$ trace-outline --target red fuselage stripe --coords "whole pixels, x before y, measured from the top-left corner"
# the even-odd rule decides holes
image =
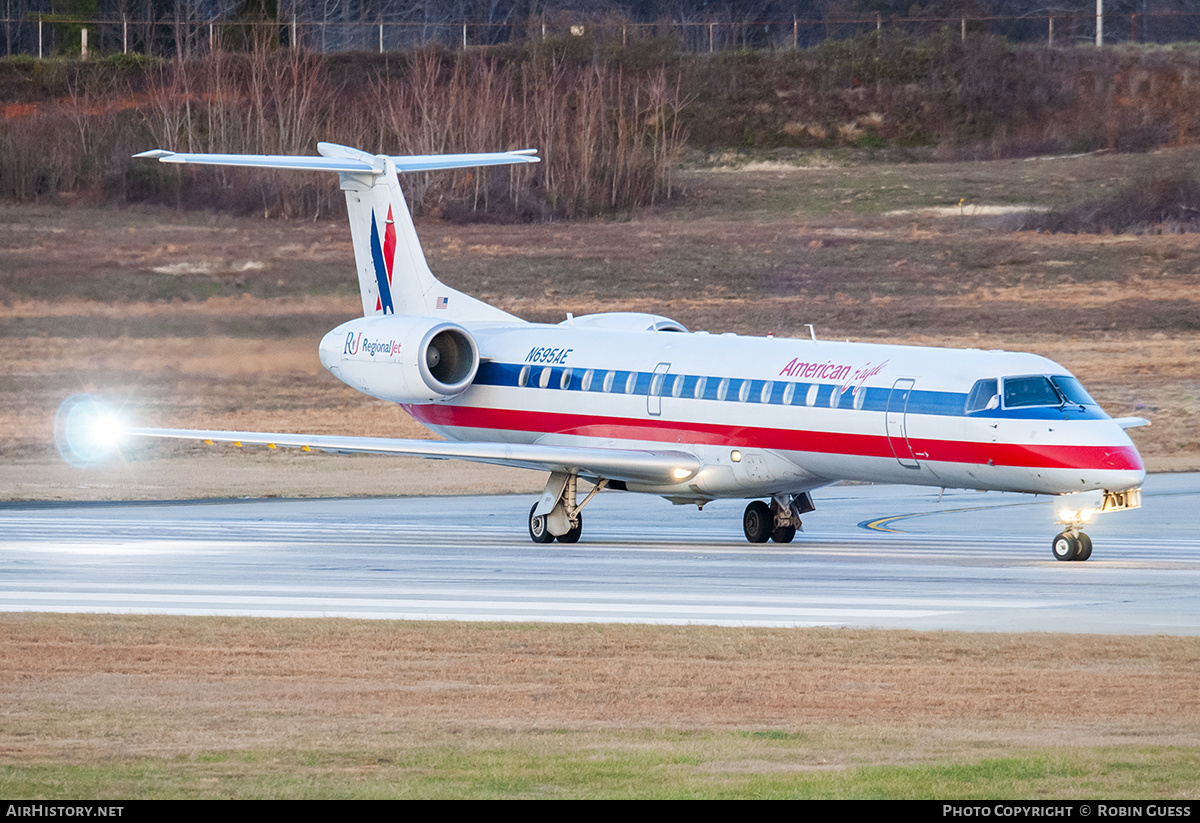
[[[894,458],[893,447],[904,449],[904,439],[875,435],[778,429],[651,419],[635,420],[624,418],[448,405],[404,405],[409,413],[426,425],[557,434],[582,437],[648,441],[679,444],[713,445],[854,456]],[[909,439],[908,443],[918,460],[969,464],[1037,468],[1062,468],[1141,471],[1145,469],[1137,450],[1130,446],[1088,446],[973,442],[969,441]]]

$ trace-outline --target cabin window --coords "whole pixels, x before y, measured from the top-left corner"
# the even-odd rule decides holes
[[[527,387],[530,374],[530,366],[526,365],[520,371],[517,382],[518,387]]]
[[[782,401],[784,405],[791,405],[795,394],[796,384],[790,382],[785,388],[783,394]]]
[[[551,367],[544,367],[540,374],[538,383],[540,388],[546,388],[549,384],[552,372]]]
[[[636,385],[638,374],[637,372],[631,372],[626,380],[625,389],[625,394],[632,394]]]
[[[559,383],[560,389],[565,390],[569,389],[572,379],[573,369],[567,368],[563,370]]]
[[[1013,408],[1043,406],[1058,406],[1061,402],[1055,389],[1047,377],[1041,376],[1030,376],[1026,377],[1004,377],[1004,404],[1006,408]]]
[[[744,380],[741,384],[738,394],[738,402],[746,402],[750,396],[751,388],[751,380]]]
[[[760,402],[765,404],[770,402],[771,397],[773,390],[773,382],[768,381],[764,385],[760,394]]]
[[[996,408],[999,404],[998,383],[997,379],[980,379],[974,384],[968,396],[965,412],[970,413]]]
[[[697,381],[694,391],[694,395],[695,399],[702,399],[705,393],[707,382],[707,378],[702,376]]]
[[[810,387],[806,395],[806,406],[815,406],[817,399],[819,390],[819,386],[813,383]]]
[[[718,385],[717,392],[717,401],[724,401],[728,393],[729,385],[729,378],[723,378]]]
[[[613,386],[615,379],[615,371],[608,371],[603,379],[602,388],[603,392],[608,393],[612,391]]]
[[[830,399],[829,406],[835,409],[839,407],[841,393],[836,386],[833,389]]]
[[[684,384],[684,377],[680,375],[675,378],[671,392],[672,397],[678,398],[682,395]]]
[[[584,374],[581,383],[581,390],[585,392],[590,391],[590,390],[594,375],[594,370],[588,369]]]
[[[854,394],[853,408],[857,410],[861,410],[864,404],[867,390],[864,386],[860,386],[855,389]]]

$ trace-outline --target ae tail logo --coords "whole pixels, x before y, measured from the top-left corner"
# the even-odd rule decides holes
[[[391,206],[389,205],[383,241],[381,245],[374,209],[371,214],[371,251],[378,288],[378,293],[376,311],[388,314],[395,314],[391,289],[395,250],[397,241]]]

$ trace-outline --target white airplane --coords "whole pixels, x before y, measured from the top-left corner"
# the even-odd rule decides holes
[[[529,511],[528,534],[537,543],[580,540],[583,508],[602,488],[656,494],[678,504],[704,505],[717,498],[754,498],[743,514],[744,533],[750,542],[790,542],[813,506],[811,490],[844,480],[1064,495],[1058,515],[1064,528],[1051,542],[1057,560],[1087,560],[1093,544],[1081,528],[1093,514],[1138,507],[1145,466],[1124,429],[1149,424],[1142,418],[1111,419],[1064,367],[1034,354],[776,338],[692,332],[663,315],[619,312],[572,317],[557,325],[530,323],[442,284],[429,270],[399,183],[400,172],[539,162],[534,150],[442,156],[386,156],[321,142],[318,157],[194,154],[155,150],[136,155],[174,164],[205,164],[337,172],[347,201],[364,315],[330,330],[320,343],[320,361],[335,377],[367,395],[397,404],[448,442],[232,431],[125,428],[123,436],[292,447],[338,453],[364,452],[466,460],[549,471],[544,493]],[[582,478],[592,486],[581,501],[576,481]]]

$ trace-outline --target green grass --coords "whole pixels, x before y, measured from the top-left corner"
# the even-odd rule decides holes
[[[822,744],[792,733],[598,732],[558,730],[550,732],[458,736],[454,743],[437,740],[377,751],[272,751],[201,752],[178,758],[143,758],[86,765],[42,764],[0,766],[0,795],[14,799],[257,798],[315,799],[372,798],[843,798],[864,799],[1179,798],[1194,797],[1200,749],[1181,747],[1044,749],[964,762],[919,762],[876,765],[826,764]]]

